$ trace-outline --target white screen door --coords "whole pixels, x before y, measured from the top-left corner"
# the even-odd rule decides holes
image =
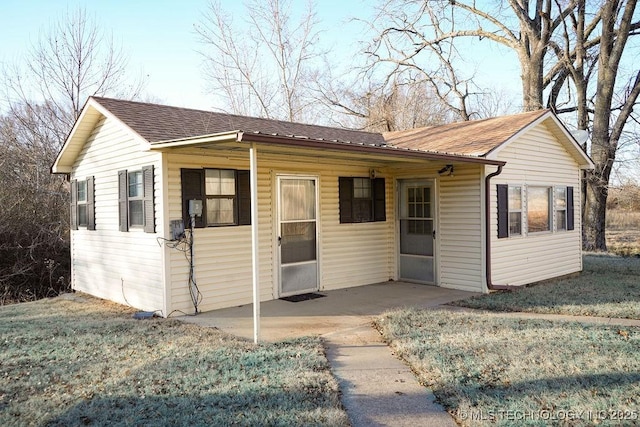
[[[280,270],[280,296],[285,296],[309,292],[318,290],[317,233],[317,179],[312,177],[286,177],[280,176],[278,180],[278,239]]]
[[[434,225],[434,214],[435,210],[432,184],[428,181],[402,181],[400,185],[400,271],[400,278],[423,283],[435,283],[434,258],[434,240],[435,236]]]

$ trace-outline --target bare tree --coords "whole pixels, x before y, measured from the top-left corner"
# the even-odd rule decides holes
[[[246,5],[246,20],[236,27],[231,16],[215,0],[210,3],[209,9],[203,20],[196,28],[202,42],[207,76],[211,85],[211,93],[222,96],[224,102],[232,113],[295,121],[308,120],[312,101],[309,78],[321,53],[316,44],[318,35],[316,17],[313,3],[309,2],[301,16],[295,20],[291,0],[251,0]]]
[[[92,95],[108,95],[132,99],[140,95],[144,85],[142,79],[131,80],[127,78],[128,72],[127,68],[128,60],[121,49],[114,43],[112,35],[101,30],[95,20],[88,16],[86,10],[80,8],[69,12],[44,32],[32,46],[23,63],[15,64],[5,71],[4,96],[7,107],[11,114],[18,115],[21,109],[36,105],[44,106],[52,112],[57,119],[52,124],[60,144],[79,115],[87,98]]]
[[[58,177],[53,177],[48,173],[51,162],[57,152],[57,145],[50,142],[57,138],[50,130],[57,118],[51,116],[49,108],[31,106],[24,108],[19,117],[13,116],[0,117],[0,215],[0,305],[11,302],[25,301],[54,295],[67,288],[69,276],[69,250],[67,217],[68,211],[68,192],[66,182]]]
[[[335,112],[333,119],[339,126],[346,128],[353,128],[373,132],[381,132],[402,130],[448,123],[454,120],[456,116],[451,111],[448,105],[442,102],[434,92],[431,85],[423,81],[410,81],[402,82],[394,81],[389,84],[381,84],[377,85],[366,81],[367,86],[352,84],[347,85],[338,81],[333,81],[325,77],[318,86],[318,100]]]
[[[141,91],[142,84],[139,79],[132,82],[126,79],[126,58],[120,49],[116,48],[111,37],[104,33],[82,8],[69,13],[56,23],[35,42],[23,61],[5,69],[1,103],[5,109],[0,116],[0,253],[0,303],[45,297],[67,288],[69,275],[68,203],[68,185],[62,177],[50,175],[50,167],[88,97],[92,95],[108,95],[132,98]]]
[[[423,69],[425,73],[434,72],[428,60],[431,56],[421,54],[448,47],[450,51],[462,40],[472,38],[498,43],[516,53],[520,63],[524,111],[543,108],[546,93],[546,106],[560,113],[575,113],[577,128],[592,130],[590,153],[596,165],[595,171],[588,173],[583,220],[584,227],[583,242],[587,249],[606,250],[605,233],[605,220],[607,189],[611,171],[625,126],[633,116],[633,108],[637,101],[640,90],[640,71],[625,77],[620,70],[629,37],[637,34],[640,26],[636,11],[636,0],[613,0],[588,2],[584,0],[509,0],[492,4],[460,0],[438,0],[418,3],[410,0],[389,0],[379,16],[386,25],[375,42],[371,54],[376,65],[394,64],[393,73],[407,69]],[[379,54],[382,45],[394,55],[384,56]],[[405,48],[395,48],[399,44]]]
[[[623,92],[617,97],[615,92],[619,88],[618,81],[621,74],[620,65],[632,27],[638,24],[638,16],[634,17],[637,0],[620,1],[608,0],[600,9],[602,17],[596,89],[597,95],[594,102],[591,144],[591,156],[596,166],[594,171],[587,174],[587,195],[584,215],[585,229],[584,235],[586,248],[596,250],[606,250],[605,228],[608,187],[612,169],[624,130],[640,95],[640,71],[636,71],[625,84]]]
[[[476,83],[474,65],[467,62],[463,52],[467,49],[458,49],[456,36],[451,35],[456,32],[458,19],[463,20],[470,17],[459,18],[456,14],[447,15],[449,3],[441,0],[426,2],[418,2],[407,0],[391,1],[384,3],[375,20],[366,23],[374,34],[378,34],[369,45],[365,52],[369,58],[369,62],[365,69],[365,75],[369,78],[384,76],[385,83],[401,80],[420,81],[430,85],[433,93],[443,105],[446,105],[459,121],[485,117],[491,111],[506,111],[509,104],[508,99],[496,99],[493,90],[479,87]]]

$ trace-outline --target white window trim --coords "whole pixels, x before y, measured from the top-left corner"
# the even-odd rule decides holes
[[[508,238],[523,238],[526,234],[526,220],[525,200],[526,193],[524,184],[507,184],[507,197],[509,196],[511,188],[516,187],[520,187],[520,198],[521,202],[520,206],[520,210],[511,210],[510,202],[507,203],[508,215],[507,219],[508,221],[507,227],[508,233]],[[511,234],[510,219],[510,214],[513,213],[520,212],[520,234]]]
[[[553,202],[552,208],[553,214],[553,229],[554,233],[560,233],[567,232],[567,224],[568,220],[567,207],[568,200],[567,199],[568,195],[567,194],[567,186],[557,185],[553,187],[552,203]],[[565,205],[564,209],[557,209],[556,198],[556,189],[564,189],[565,199]],[[565,229],[558,229],[558,223],[556,220],[556,216],[558,211],[564,211],[565,219]]]
[[[526,218],[523,225],[523,234],[536,236],[540,235],[551,234],[555,232],[554,202],[554,192],[555,186],[547,184],[527,184],[526,186],[525,197],[523,201],[523,208],[525,212],[522,217]],[[548,213],[548,221],[550,221],[549,228],[548,230],[531,232],[529,229],[528,217],[529,209],[529,188],[543,188],[547,189],[547,194],[549,206]],[[551,194],[549,194],[549,190],[551,190]]]
[[[138,170],[127,171],[127,217],[128,225],[129,229],[144,229],[145,225],[144,220],[146,216],[144,202],[144,174],[142,169]],[[142,224],[132,224],[131,219],[131,201],[140,201],[142,205]],[[130,186],[130,178],[132,174],[140,174],[141,184],[140,182],[141,189],[141,193],[137,196],[130,196],[129,192]]]
[[[232,201],[233,213],[233,218],[232,222],[210,223],[207,214],[206,227],[216,227],[235,226],[239,225],[238,211],[238,198],[239,196],[237,188],[238,184],[238,174],[236,169],[216,168],[204,168],[204,183],[205,187],[204,196],[207,202],[211,199],[230,200]],[[216,171],[229,171],[233,172],[234,178],[234,194],[208,194],[206,188],[206,176],[207,170]]]

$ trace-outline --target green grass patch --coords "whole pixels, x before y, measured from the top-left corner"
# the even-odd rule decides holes
[[[604,255],[589,254],[584,256],[583,273],[505,292],[496,292],[458,301],[452,304],[466,307],[498,311],[514,311],[623,318],[640,319],[640,258],[633,258]]]
[[[456,312],[439,309],[430,310],[408,309],[388,312],[377,319],[377,326],[397,353],[409,363],[423,384],[431,388],[439,401],[461,425],[534,426],[561,425],[581,426],[594,425],[637,425],[640,421],[640,329],[539,320],[525,320]]]
[[[118,305],[87,297],[60,297],[0,308],[0,425],[51,425],[55,426],[102,425],[171,425],[175,426],[218,425],[348,425],[348,419],[340,404],[338,385],[331,373],[321,341],[313,337],[256,346],[213,329],[165,319],[135,320],[131,318],[133,311]]]

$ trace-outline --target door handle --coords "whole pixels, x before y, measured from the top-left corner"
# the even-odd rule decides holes
[[[434,239],[436,238],[436,230],[433,230],[432,233],[433,240]]]
[[[282,237],[280,236],[278,236],[278,246],[281,246]]]

